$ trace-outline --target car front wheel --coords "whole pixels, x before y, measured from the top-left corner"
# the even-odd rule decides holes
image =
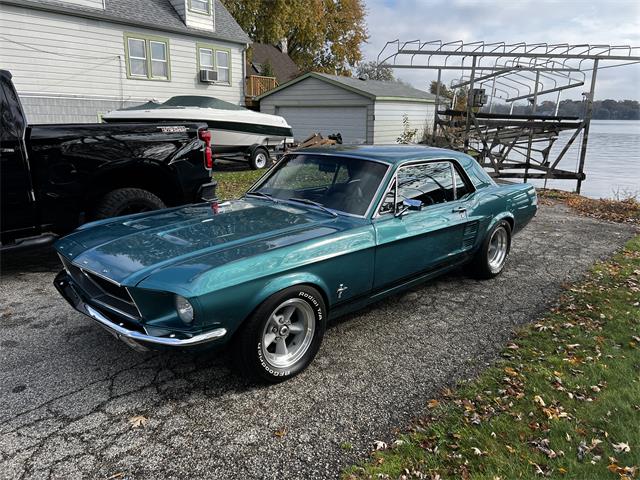
[[[482,279],[488,279],[498,276],[503,270],[505,265],[510,251],[511,241],[511,229],[510,224],[506,221],[502,220],[495,225],[487,234],[480,249],[476,254],[471,264],[472,270],[475,276]]]
[[[245,374],[254,379],[275,383],[288,379],[304,370],[311,362],[317,353],[323,337],[326,323],[326,308],[322,297],[315,288],[308,286],[298,286],[286,289],[274,295],[261,304],[251,316],[238,334],[235,351],[237,358],[237,364]]]

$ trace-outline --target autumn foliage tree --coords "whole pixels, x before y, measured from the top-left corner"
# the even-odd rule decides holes
[[[361,46],[368,38],[365,22],[365,8],[362,0],[222,0],[224,5],[254,42],[276,44],[286,38],[288,53],[302,71],[316,71],[349,75],[352,67],[362,59]]]

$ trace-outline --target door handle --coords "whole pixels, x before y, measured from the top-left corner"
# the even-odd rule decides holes
[[[467,210],[467,208],[465,207],[456,207],[451,211],[454,213],[465,213]]]

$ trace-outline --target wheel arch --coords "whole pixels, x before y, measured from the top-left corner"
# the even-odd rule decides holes
[[[317,275],[310,273],[294,273],[278,277],[266,283],[254,296],[251,303],[255,306],[244,317],[237,325],[233,332],[233,335],[240,331],[245,323],[264,302],[274,295],[288,288],[294,287],[305,286],[311,287],[317,290],[320,294],[324,302],[327,315],[328,316],[330,308],[329,293],[326,283]]]
[[[136,160],[129,162],[123,162],[116,166],[99,170],[88,183],[92,187],[85,191],[85,199],[90,211],[94,209],[101,198],[110,191],[121,188],[139,188],[150,192],[157,196],[168,206],[176,206],[183,195],[182,189],[169,170],[156,163]]]
[[[509,225],[511,230],[510,234],[513,235],[515,224],[515,218],[511,212],[505,211],[495,216],[488,225],[485,234],[489,233],[500,221],[506,221]]]

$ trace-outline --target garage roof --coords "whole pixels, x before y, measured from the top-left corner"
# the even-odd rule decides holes
[[[310,72],[296,78],[256,98],[259,100],[311,77],[375,100],[406,100],[415,102],[434,103],[436,97],[432,94],[415,88],[404,83],[373,80],[362,80],[358,78],[326,74],[314,72]]]

